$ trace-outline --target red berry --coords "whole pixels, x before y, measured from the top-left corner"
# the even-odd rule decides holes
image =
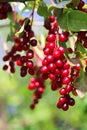
[[[71,92],[73,88],[73,85],[72,84],[68,84],[66,87],[66,91],[69,92]]]
[[[37,40],[36,39],[32,39],[31,41],[30,39],[30,43],[32,46],[36,46],[37,44]]]
[[[56,35],[52,34],[49,34],[46,40],[49,42],[54,42],[56,38]]]
[[[77,63],[77,65],[75,67],[76,70],[80,71],[81,66],[80,63]]]
[[[87,48],[87,42],[86,40],[83,44],[84,47]]]
[[[46,46],[50,49],[53,50],[55,47],[55,42],[48,42]]]
[[[36,81],[36,78],[30,78],[30,82],[33,83],[37,82]]]
[[[68,51],[71,55],[73,52],[72,48],[68,48]]]
[[[70,98],[68,103],[71,107],[72,106],[75,104],[75,100],[72,98]]]
[[[26,66],[31,69],[35,68],[34,67],[34,66],[33,62],[30,60],[26,62]]]
[[[55,50],[53,53],[53,57],[57,59],[60,58],[61,55],[59,50]]]
[[[66,35],[62,33],[63,34],[59,34],[59,40],[62,42],[66,42],[68,39]]]
[[[48,55],[52,52],[51,51],[49,48],[45,48],[44,50],[44,54],[47,55]]]
[[[20,60],[20,59],[16,61],[16,63],[18,66],[22,66],[23,64]]]
[[[54,59],[52,55],[48,55],[47,57],[47,61],[50,63],[53,62]]]
[[[28,86],[29,91],[30,90],[34,90],[36,87],[34,83],[30,83]]]
[[[66,102],[66,98],[64,97],[60,97],[58,103],[57,104],[57,108],[62,108],[62,107],[65,103]]]
[[[48,69],[47,66],[42,66],[41,71],[43,73],[47,73]]]
[[[69,109],[69,106],[66,102],[62,107],[63,110],[66,111]]]
[[[63,67],[65,69],[69,69],[70,68],[70,64],[66,62]]]
[[[80,2],[78,6],[78,9],[81,10],[85,3],[83,2],[85,1],[80,0]]]
[[[69,77],[64,77],[62,82],[64,83],[62,84],[69,84],[71,80],[70,79]]]
[[[31,75],[34,75],[35,73],[34,69],[30,69],[29,67],[28,73]]]
[[[49,77],[52,81],[53,80],[55,79],[55,75],[51,73],[48,75],[48,79]]]
[[[50,16],[49,19],[50,22],[54,22],[55,20],[55,16]]]
[[[65,48],[61,46],[59,48],[60,53],[63,54],[65,53]]]
[[[64,69],[64,71],[63,69],[61,74],[63,77],[67,77],[69,74],[69,70],[68,69]]]
[[[31,104],[30,107],[32,110],[35,108],[35,104]]]
[[[56,63],[56,65],[58,68],[62,68],[63,64],[61,60],[57,60]]]
[[[34,57],[34,53],[33,50],[29,50],[26,55],[28,57],[26,58],[32,59]]]
[[[7,70],[8,69],[8,65],[4,65],[3,68],[3,70]]]
[[[65,95],[67,93],[66,88],[60,88],[59,94],[60,93],[61,95]]]
[[[53,72],[55,70],[56,66],[54,63],[50,63],[48,66],[48,70]]]

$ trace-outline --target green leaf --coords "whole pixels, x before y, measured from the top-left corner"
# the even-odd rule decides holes
[[[73,9],[78,6],[78,5],[80,1],[81,0],[73,0],[66,6],[69,8],[73,8]]]
[[[15,35],[19,37],[21,37],[24,31],[24,29],[29,20],[27,17],[20,29]]]
[[[80,90],[84,92],[87,92],[87,73],[85,72],[84,72],[83,68],[81,68],[80,73],[80,77],[76,79],[75,84],[76,87]]]
[[[86,54],[87,56],[87,52],[85,48],[79,43],[78,42],[77,49],[76,51],[79,52],[83,53],[81,54]]]
[[[20,23],[19,22],[15,22],[14,28],[16,29],[14,30],[18,30],[20,26]]]
[[[10,12],[7,14],[9,19],[12,21],[14,21],[14,16],[13,12]]]
[[[87,14],[81,11],[77,10],[69,10],[68,12],[68,10],[64,12],[59,15],[57,19],[58,19],[59,26],[63,29],[68,30],[75,32],[82,31],[86,31],[87,29]]]
[[[69,30],[74,31],[83,31],[87,30],[87,13],[85,13],[81,11],[77,10],[74,10],[69,13],[68,14],[68,22]]]
[[[34,6],[34,0],[30,0],[32,1],[28,0],[30,1],[26,3],[28,4],[22,9],[25,10],[32,10]]]
[[[65,6],[71,2],[73,0],[63,0],[63,1],[58,3],[57,7],[60,8],[64,8],[64,6]]]
[[[59,15],[58,16],[57,18],[59,26],[63,29],[68,30],[68,13],[66,12],[64,13],[63,13]]]
[[[48,8],[44,1],[40,1],[39,4],[39,6],[37,10],[37,13],[41,16],[47,17],[51,15],[51,13]]]

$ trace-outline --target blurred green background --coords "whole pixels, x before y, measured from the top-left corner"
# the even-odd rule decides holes
[[[29,105],[30,103],[31,105],[31,97],[33,92],[29,92],[27,88],[29,81],[30,78],[29,75],[24,78],[21,78],[19,72],[20,71],[18,67],[14,75],[11,76],[9,73],[3,71],[2,69],[3,63],[2,58],[5,54],[3,46],[6,41],[6,38],[9,32],[9,25],[6,26],[0,26],[0,130],[45,130],[49,129],[50,130],[87,130],[87,94],[84,95],[86,96],[82,99],[78,98],[80,97],[75,97],[76,103],[74,107],[69,107],[71,108],[67,111],[66,112],[58,109],[56,108],[56,104],[59,96],[58,92],[55,92],[51,91],[50,86],[47,82],[46,85],[46,89],[42,99],[40,101],[35,110],[30,110]],[[38,33],[38,35],[44,32],[43,28],[39,27],[40,28],[35,27],[35,31],[36,29]],[[11,43],[9,43],[7,44],[11,46]],[[40,33],[39,31],[40,29]]]

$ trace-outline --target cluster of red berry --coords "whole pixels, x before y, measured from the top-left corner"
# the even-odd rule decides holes
[[[13,46],[10,52],[8,52],[6,56],[3,57],[4,62],[5,61],[8,61],[9,63],[9,65],[5,64],[3,67],[3,70],[8,70],[6,69],[10,68],[10,72],[13,73],[15,72],[15,63],[22,68],[20,70],[20,74],[22,77],[26,76],[27,72],[32,75],[34,74],[34,71],[35,67],[33,63],[32,58],[34,57],[34,53],[31,47],[33,46],[33,47],[37,45],[37,41],[34,36],[34,32],[32,31],[30,21],[29,19],[24,19],[24,23],[27,20],[27,22],[24,28],[24,30],[22,36],[20,37],[15,36],[14,39],[15,44]],[[21,52],[23,53],[21,56]]]
[[[38,70],[37,68],[35,75],[36,77],[30,79],[30,84],[29,82],[28,89],[30,90],[34,90],[34,92],[32,96],[33,103],[30,105],[31,110],[32,109],[34,109],[36,104],[37,104],[42,97],[43,93],[44,93],[45,85],[44,79],[43,79],[41,74],[40,69]]]
[[[11,3],[5,2],[0,2],[0,20],[5,19],[7,18],[7,14],[8,12],[12,12],[12,8],[10,4]]]
[[[44,55],[44,59],[42,59],[42,65],[39,67],[35,65],[34,64],[32,59],[34,56],[34,52],[32,48],[33,47],[37,46],[37,41],[35,37],[34,38],[34,33],[31,27],[31,23],[30,19],[27,18],[22,21],[20,21],[20,28],[23,24],[24,25],[24,29],[22,34],[20,37],[16,36],[14,37],[14,41],[15,43],[12,48],[10,52],[8,52],[6,56],[4,56],[3,60],[9,63],[3,66],[3,70],[11,69],[10,70],[10,72],[13,73],[15,72],[15,62],[19,67],[20,65],[20,73],[21,77],[23,77],[27,75],[28,72],[30,75],[34,75],[34,77],[30,79],[30,81],[28,87],[29,90],[34,90],[33,97],[32,95],[33,102],[30,106],[31,109],[34,109],[36,104],[38,103],[39,99],[41,99],[43,92],[44,94],[45,85],[45,81],[48,79],[50,79],[51,88],[53,91],[58,90],[60,95],[60,97],[58,100],[57,104],[57,108],[61,109],[65,111],[69,109],[69,106],[73,106],[75,104],[75,100],[71,97],[71,93],[75,95],[76,89],[74,85],[74,82],[77,77],[79,77],[80,73],[80,69],[81,67],[80,63],[75,64],[77,65],[72,64],[72,66],[68,61],[65,48],[62,46],[60,46],[60,43],[66,43],[70,34],[68,31],[63,31],[65,32],[60,33],[58,24],[55,17],[53,15],[51,16],[45,20],[44,26],[48,31],[48,35],[46,38],[46,42],[45,46],[43,50]],[[85,32],[79,32],[77,38],[78,36],[77,40],[81,42],[84,47],[87,48],[87,31],[83,31]],[[81,0],[78,6],[78,9],[83,11],[82,8],[84,4],[82,3],[85,3]],[[67,48],[69,53],[72,53],[72,49],[71,48]],[[21,54],[22,51],[22,56]]]
[[[49,31],[47,38],[46,37],[47,42],[44,49],[44,54],[46,55],[42,62],[42,65],[41,70],[43,79],[45,80],[49,78],[51,81],[51,89],[54,91],[59,89],[59,93],[62,95],[59,99],[57,105],[58,108],[62,108],[63,110],[67,110],[69,107],[69,105],[73,106],[75,103],[74,99],[70,97],[70,91],[71,93],[74,89],[75,90],[74,84],[74,80],[79,76],[80,70],[80,66],[79,62],[77,65],[71,67],[67,60],[65,56],[65,51],[64,47],[60,46],[57,45],[59,41],[64,42],[66,42],[68,39],[69,34],[68,32],[64,32],[60,34],[57,31],[58,31],[58,27],[57,30],[56,32],[55,30],[52,25],[53,25],[53,22],[55,22],[55,17],[53,16],[52,15],[49,19],[50,23],[49,21],[50,25],[49,28],[47,28]],[[58,37],[59,35],[59,39]],[[54,18],[54,21],[53,20]]]

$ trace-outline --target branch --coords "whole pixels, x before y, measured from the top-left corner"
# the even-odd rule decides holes
[[[25,2],[30,0],[0,0],[0,2]]]

